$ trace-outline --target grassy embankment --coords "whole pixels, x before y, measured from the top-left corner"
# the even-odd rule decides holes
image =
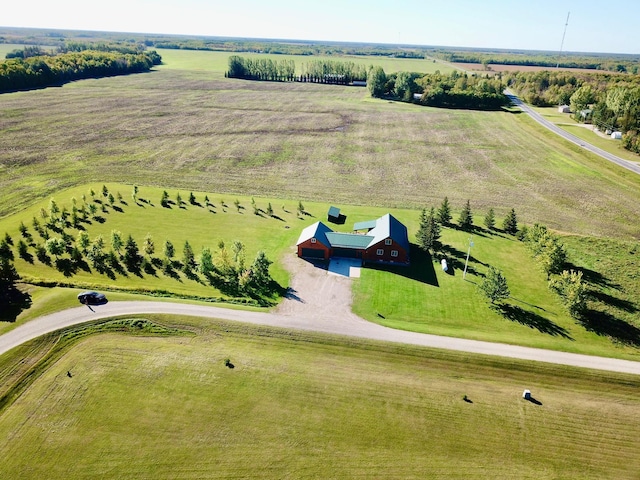
[[[2,130],[0,210],[5,214],[57,195],[63,187],[93,182],[115,182],[162,186],[173,192],[212,192],[212,202],[253,195],[272,200],[277,214],[282,203],[295,205],[298,200],[381,207],[362,209],[364,220],[399,207],[419,208],[438,204],[446,195],[458,209],[468,197],[477,216],[493,206],[499,218],[513,206],[522,222],[539,222],[566,232],[628,238],[637,235],[640,178],[563,141],[525,117],[505,112],[446,111],[369,99],[364,89],[330,86],[236,81],[223,78],[227,55],[210,52],[165,51],[165,65],[150,74],[77,82],[61,88],[1,95],[0,102],[6,115]],[[418,315],[432,319],[437,332],[458,334],[460,329],[440,320],[465,313],[475,319],[484,306],[460,310],[473,297],[467,289],[433,289],[445,296],[423,306],[426,284],[412,283],[409,313],[397,307],[397,299],[363,281],[361,295],[370,299],[373,291],[380,292],[377,301],[355,308],[368,319],[385,311],[398,328],[412,328]],[[509,312],[510,318],[533,327],[535,336],[575,346],[560,333],[577,339],[574,322],[554,318],[560,308],[517,293],[544,290],[544,281],[532,265],[524,273],[511,271],[510,244],[494,249],[491,241],[481,262],[505,268],[516,299],[547,309],[541,321],[539,308],[515,302],[524,309]],[[113,214],[103,228],[94,224],[90,232],[108,234],[113,228],[136,234],[138,243],[148,231],[158,244],[169,237],[177,246],[195,224],[195,242],[215,247],[219,239],[201,227],[207,224],[194,217],[177,224],[165,216],[158,229],[142,222],[119,227]],[[622,267],[607,271],[593,270],[610,282],[624,286],[598,298],[615,318],[634,318],[636,311],[633,282],[615,280]],[[279,249],[291,247],[298,235],[280,230],[274,238],[259,237],[262,248],[277,259]],[[503,317],[491,314],[494,324],[479,328],[486,335],[513,342],[520,334],[502,332]],[[467,236],[444,232],[458,260],[467,247]],[[620,246],[613,264],[623,266],[633,259],[626,243],[610,242]],[[173,289],[212,293],[208,286],[175,283]],[[636,330],[620,335],[613,330],[613,340],[634,344]],[[164,278],[121,279],[117,282],[164,283]],[[274,277],[284,285],[287,274],[274,265]],[[414,233],[417,211],[404,220]],[[390,284],[399,292],[406,286],[395,276]],[[229,224],[221,228],[221,232],[243,227]],[[412,320],[402,327],[400,319],[406,316]],[[484,247],[477,239],[474,254]],[[281,221],[260,223],[280,227]],[[536,288],[526,287],[534,279]]]
[[[521,242],[500,233],[478,229],[472,234],[446,227],[443,232],[444,251],[451,269],[446,274],[440,270],[439,256],[432,258],[413,247],[411,268],[365,268],[360,279],[353,282],[355,296],[354,311],[365,318],[399,329],[602,355],[637,358],[640,332],[634,325],[633,316],[637,309],[632,278],[624,278],[621,268],[607,268],[617,275],[594,277],[599,268],[587,264],[593,296],[591,318],[607,312],[608,322],[588,322],[587,328],[571,319],[547,287],[546,279]],[[93,188],[107,212],[98,211],[98,217],[80,225],[92,240],[101,234],[105,241],[105,252],[111,249],[111,231],[119,231],[125,239],[130,233],[141,249],[146,235],[150,235],[156,246],[150,259],[163,260],[163,243],[168,239],[176,246],[176,258],[181,259],[184,242],[188,240],[197,256],[204,246],[211,248],[216,259],[220,240],[228,246],[237,240],[245,244],[247,263],[251,262],[258,250],[264,250],[275,263],[270,269],[274,278],[283,288],[289,285],[289,274],[282,267],[282,256],[295,254],[294,246],[302,228],[317,220],[323,220],[329,204],[305,203],[306,215],[298,215],[295,201],[281,202],[277,199],[254,198],[257,207],[264,212],[271,203],[275,216],[254,215],[250,197],[225,197],[195,191],[196,203],[164,208],[159,205],[163,189],[148,187],[140,188],[138,204],[129,199],[110,207],[101,194],[102,185],[94,184],[64,191],[54,198],[59,208],[71,209],[72,198],[81,199],[84,194],[88,203],[94,202],[88,192]],[[201,275],[191,278],[178,270],[167,273],[157,263],[149,271],[129,272],[123,267],[100,273],[88,265],[68,270],[57,268],[53,256],[48,266],[37,259],[34,247],[29,247],[29,261],[19,257],[14,246],[16,268],[25,280],[38,284],[107,290],[110,299],[136,298],[125,293],[140,293],[195,300],[232,301],[231,297],[215,288]],[[34,307],[24,310],[13,323],[3,323],[0,331],[6,331],[56,307],[61,309],[75,304],[75,291],[58,288],[52,291],[35,289],[33,299]],[[512,297],[500,309],[491,309],[476,289],[489,265],[502,269],[509,283]],[[28,226],[32,244],[41,244],[45,241],[30,226],[33,217],[39,218],[41,208],[47,209],[49,201],[43,201],[18,214],[0,220],[0,233],[8,232],[16,244],[21,237],[18,228],[21,222]],[[380,208],[342,205],[349,221],[337,229],[348,231],[355,222],[377,218],[390,210]],[[419,211],[391,210],[409,228],[411,242],[418,228]],[[634,253],[611,250],[611,266],[617,266]],[[130,192],[131,185],[105,184],[112,194]],[[614,318],[630,322],[627,330],[616,331],[611,325]],[[462,278],[470,236],[473,240],[466,278]],[[69,227],[65,231],[75,239],[80,230]],[[620,290],[609,288],[604,280],[620,286]],[[205,206],[205,194],[212,204]],[[187,200],[190,192],[180,192]],[[172,200],[178,191],[171,191]],[[51,231],[50,236],[61,235]]]
[[[423,478],[427,477],[635,479],[640,460],[638,378],[456,353],[390,346],[321,336],[191,319],[148,317],[155,322],[184,325],[197,335],[162,336],[103,333],[85,338],[64,353],[0,416],[1,478],[83,478],[96,475],[123,478],[259,477],[264,478]],[[523,388],[531,389],[535,402],[527,402],[521,398]],[[224,366],[227,358],[234,368]]]

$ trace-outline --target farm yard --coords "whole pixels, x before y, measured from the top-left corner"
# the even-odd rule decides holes
[[[330,205],[340,205],[348,220],[336,230],[350,231],[352,224],[391,212],[407,226],[413,244],[421,210],[451,200],[455,220],[466,199],[471,201],[476,228],[470,233],[450,224],[441,233],[451,272],[441,272],[439,260],[412,246],[410,268],[363,268],[359,279],[351,279],[353,314],[398,329],[637,360],[640,346],[638,264],[640,178],[565,142],[511,109],[497,112],[442,110],[370,98],[365,88],[224,79],[227,53],[161,50],[164,64],[148,74],[80,81],[57,88],[1,95],[0,230],[18,241],[22,221],[36,239],[31,222],[53,200],[69,210],[93,189],[105,207],[79,229],[68,229],[75,237],[82,231],[108,241],[113,230],[132,235],[141,246],[147,234],[156,242],[150,265],[169,238],[179,251],[188,239],[195,252],[243,241],[248,262],[262,249],[273,262],[270,272],[279,290],[261,310],[276,306],[295,273],[295,242],[302,228],[324,218]],[[0,405],[0,448],[9,453],[0,463],[0,477],[72,478],[101,475],[129,478],[247,477],[260,470],[264,478],[475,476],[479,478],[635,478],[638,461],[638,378],[524,362],[183,317],[149,316],[142,319],[119,319],[111,332],[110,321],[69,328],[64,342],[49,334],[0,357],[3,401]],[[107,291],[110,301],[160,294],[189,301],[233,301],[233,297],[198,277],[164,275],[160,267],[136,274],[80,269],[70,272],[16,255],[15,263],[33,303],[10,322],[0,323],[2,333],[45,313],[75,305],[79,287]],[[558,233],[567,247],[570,267],[584,271],[589,290],[590,322],[577,322],[566,312],[522,242],[500,230],[478,227],[490,207],[500,220],[513,208],[521,226],[541,223]],[[512,292],[502,309],[491,307],[476,290],[490,265],[502,269]],[[430,61],[391,59],[384,69],[446,68]],[[103,186],[124,199],[111,204],[99,196]],[[471,235],[473,241],[466,280],[461,279]],[[531,387],[536,403],[521,399],[522,389]],[[19,360],[30,351],[33,357],[25,366]],[[173,203],[161,206],[164,190]],[[134,184],[139,187],[138,198],[130,197]],[[256,303],[234,307],[257,309]]]

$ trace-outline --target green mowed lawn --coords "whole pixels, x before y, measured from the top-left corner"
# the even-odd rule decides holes
[[[422,349],[363,343],[231,324],[167,318],[163,321],[190,323],[198,335],[154,338],[104,333],[83,339],[49,367],[13,404],[0,414],[0,477],[5,478],[249,478],[562,478],[636,478],[640,459],[638,378]],[[524,388],[531,389],[535,403],[521,399]],[[234,368],[224,366],[228,358]]]
[[[452,227],[443,228],[443,251],[432,258],[413,245],[411,254],[412,264],[410,268],[370,267],[362,269],[361,278],[352,280],[355,313],[368,320],[399,329],[591,354],[637,359],[640,335],[635,317],[638,307],[634,298],[637,288],[621,267],[634,259],[631,245],[610,241],[607,257],[611,263],[600,266],[580,254],[593,248],[574,241],[569,268],[584,269],[592,292],[590,321],[582,324],[570,318],[555,295],[547,288],[547,279],[521,242],[500,232],[477,229],[471,234]],[[131,234],[141,251],[147,234],[154,240],[155,251],[149,258],[160,261],[164,258],[163,245],[167,239],[175,245],[177,259],[181,258],[185,240],[190,243],[198,260],[202,247],[209,247],[218,262],[221,240],[229,248],[235,240],[244,244],[247,265],[261,249],[273,263],[270,272],[283,291],[290,285],[289,273],[284,267],[283,257],[296,255],[295,244],[303,228],[316,221],[324,221],[330,204],[304,202],[305,215],[298,214],[298,201],[179,191],[186,203],[180,208],[174,203],[179,190],[167,189],[174,204],[169,208],[161,207],[162,188],[140,187],[137,204],[131,199],[132,185],[110,183],[85,185],[60,192],[53,198],[60,209],[71,210],[73,197],[78,205],[95,203],[89,192],[94,189],[97,200],[106,206],[106,213],[98,209],[97,218],[81,224],[91,240],[102,235],[107,253],[111,248],[111,231],[119,231],[124,239]],[[21,237],[18,227],[23,221],[32,236],[28,244],[43,244],[44,240],[32,228],[32,217],[40,218],[40,210],[50,208],[48,199],[0,221],[0,234],[8,233],[13,240],[16,269],[25,281],[43,285],[58,285],[57,289],[27,288],[32,303],[11,323],[3,323],[0,331],[6,331],[37,316],[75,305],[77,290],[90,288],[106,291],[111,300],[137,298],[130,293],[143,293],[195,300],[233,301],[229,294],[213,287],[202,274],[190,278],[178,269],[168,275],[159,265],[137,274],[126,270],[99,272],[89,264],[72,270],[59,269],[52,255],[48,266],[37,259],[34,246],[29,247],[27,260],[18,255],[17,244]],[[349,232],[355,222],[374,219],[390,212],[408,227],[410,241],[414,243],[419,224],[420,211],[345,205],[340,204],[347,219],[346,223],[333,228]],[[490,265],[500,269],[507,279],[512,296],[501,306],[492,309],[477,289]],[[114,195],[120,194],[124,200],[111,206],[101,194],[103,184]],[[80,230],[68,227],[64,230],[75,240]],[[449,272],[442,272],[440,261],[444,257],[448,260]],[[194,193],[196,204],[188,204],[189,193]],[[265,213],[270,203],[273,210],[272,218]],[[618,289],[606,288],[606,283],[620,285]],[[50,236],[61,236],[59,232],[50,231]],[[210,206],[205,206],[205,196],[209,198]],[[255,215],[252,200],[259,211]],[[60,259],[70,258],[65,252]]]

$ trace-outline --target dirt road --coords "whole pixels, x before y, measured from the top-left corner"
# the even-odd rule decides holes
[[[220,307],[149,301],[111,302],[103,306],[93,307],[93,311],[83,306],[44,316],[26,323],[0,337],[0,354],[28,340],[64,327],[92,320],[114,316],[159,313],[215,318],[249,323],[343,335],[348,336],[459,351],[581,367],[640,375],[640,362],[622,360],[486,342],[462,339],[395,330],[365,321],[351,312],[351,279],[327,274],[324,270],[294,257],[286,259],[293,274],[289,296],[275,312],[267,313],[225,309]]]

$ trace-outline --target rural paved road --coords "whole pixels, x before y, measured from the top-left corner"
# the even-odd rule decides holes
[[[636,173],[640,175],[640,165],[623,159],[592,145],[576,136],[569,133],[546,119],[540,114],[528,106],[511,91],[507,89],[505,93],[514,104],[540,124],[569,141],[620,166]]]
[[[97,319],[120,315],[133,315],[159,313],[215,318],[242,322],[341,335],[466,352],[544,362],[640,375],[640,362],[629,361],[486,342],[423,334],[392,329],[368,322],[354,315],[340,316],[315,315],[311,317],[273,313],[254,312],[216,307],[163,302],[141,301],[129,301],[125,302],[111,302],[102,306],[92,307],[93,311],[83,306],[62,311],[30,321],[0,336],[0,355],[26,341],[61,328]]]

